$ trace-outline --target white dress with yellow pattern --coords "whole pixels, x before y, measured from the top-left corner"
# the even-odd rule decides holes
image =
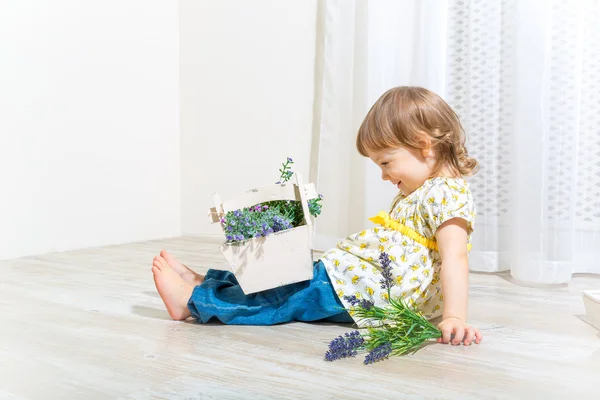
[[[441,262],[435,238],[436,230],[445,222],[454,218],[460,218],[466,220],[468,228],[468,243],[470,248],[471,238],[476,212],[469,185],[464,179],[446,178],[433,178],[428,180],[419,188],[399,201],[390,214],[382,212],[371,220],[381,225],[347,237],[334,248],[326,252],[321,258],[339,298],[347,309],[352,306],[342,297],[355,294],[357,298],[372,300],[376,306],[386,307],[387,303],[387,290],[382,289],[380,282],[382,278],[379,257],[382,252],[386,252],[391,260],[392,274],[395,284],[391,289],[391,296],[403,299],[430,319],[441,315],[443,308],[443,295],[441,291],[440,272]]]

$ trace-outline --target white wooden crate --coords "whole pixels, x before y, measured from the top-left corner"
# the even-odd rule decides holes
[[[587,291],[583,291],[583,299],[586,311],[587,316],[587,320],[591,325],[600,330],[600,290],[589,290]]]
[[[294,283],[312,279],[313,275],[313,265],[311,248],[313,228],[307,201],[318,196],[313,184],[303,185],[300,174],[295,174],[296,183],[276,184],[266,186],[241,193],[221,203],[218,193],[212,196],[216,207],[209,209],[209,221],[213,223],[220,223],[221,218],[228,212],[275,200],[296,200],[301,202],[304,216],[305,225],[271,234],[265,237],[260,237],[246,240],[242,242],[226,243],[222,244],[220,248],[230,270],[235,275],[245,295]]]

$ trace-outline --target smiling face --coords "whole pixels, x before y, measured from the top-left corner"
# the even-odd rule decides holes
[[[367,150],[368,157],[380,167],[382,171],[382,180],[389,181],[402,191],[406,196],[418,189],[427,179],[431,178],[435,161],[429,150],[419,150],[403,147],[398,147],[379,150]]]

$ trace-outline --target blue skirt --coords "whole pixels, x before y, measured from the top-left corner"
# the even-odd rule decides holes
[[[242,290],[234,275],[230,271],[208,270],[203,283],[195,288],[188,303],[188,307],[193,317],[201,323],[205,323],[214,318],[225,324],[240,325],[272,325],[294,321],[325,321],[341,323],[350,323],[354,321],[344,308],[334,290],[324,265],[320,261],[314,263],[314,272],[313,279],[247,295]]]

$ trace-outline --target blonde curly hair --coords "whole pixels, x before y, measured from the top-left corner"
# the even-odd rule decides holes
[[[477,171],[478,163],[474,158],[470,157],[465,146],[466,137],[462,126],[457,115],[445,101],[438,95],[424,88],[403,86],[391,89],[382,95],[371,108],[360,127],[357,136],[356,143],[357,149],[361,155],[368,156],[367,150],[379,151],[386,148],[405,147],[417,150],[431,149],[437,158],[432,172],[432,177],[437,176],[443,169],[456,177],[472,175]]]

